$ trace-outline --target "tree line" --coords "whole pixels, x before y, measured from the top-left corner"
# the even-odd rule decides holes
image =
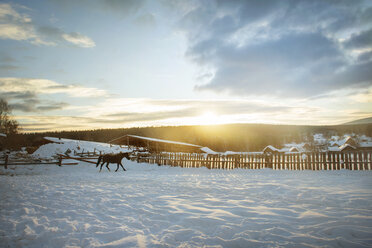
[[[266,145],[272,145],[279,148],[288,143],[313,142],[313,134],[318,133],[322,133],[326,138],[335,135],[341,136],[345,134],[363,134],[372,137],[372,124],[332,126],[307,126],[285,125],[251,124],[229,124],[227,125],[203,126],[174,126],[152,127],[109,129],[104,129],[77,131],[69,131],[20,134],[13,135],[14,142],[13,147],[38,145],[42,141],[42,137],[47,136],[101,142],[107,142],[124,135],[129,134],[169,140],[195,144],[208,147],[218,152],[231,151],[261,151]]]

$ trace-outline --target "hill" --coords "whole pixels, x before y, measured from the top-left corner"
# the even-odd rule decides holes
[[[21,134],[15,135],[9,140],[8,148],[18,148],[26,146],[36,146],[40,145],[41,138],[45,136],[92,141],[103,142],[107,142],[126,134],[130,134],[156,138],[195,144],[208,147],[213,150],[221,152],[228,151],[259,151],[269,144],[280,148],[284,143],[299,142],[312,142],[314,133],[322,133],[326,138],[335,135],[341,136],[345,134],[363,134],[372,137],[372,124],[346,125],[324,126],[307,126],[285,125],[251,124],[229,124],[225,125],[199,126],[174,126],[152,127],[90,130],[80,131],[71,131]]]
[[[364,124],[372,124],[372,117],[370,117],[366,118],[360,119],[345,123],[342,125],[349,125]]]

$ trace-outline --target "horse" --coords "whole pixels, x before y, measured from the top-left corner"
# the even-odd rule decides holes
[[[100,173],[102,169],[104,163],[106,163],[106,167],[110,172],[109,163],[117,163],[117,169],[114,171],[117,172],[119,168],[119,164],[123,169],[125,171],[126,171],[121,162],[121,161],[124,157],[128,160],[130,159],[129,154],[130,154],[129,152],[123,153],[121,152],[117,154],[105,154],[98,157],[98,160],[96,166],[97,168],[102,160],[100,169]]]

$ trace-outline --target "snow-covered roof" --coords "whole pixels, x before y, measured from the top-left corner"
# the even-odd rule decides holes
[[[283,147],[290,147],[288,148],[297,147],[303,147],[307,144],[305,143],[288,143],[283,145],[285,146]]]
[[[357,148],[349,144],[345,144],[341,146],[338,148],[342,151],[347,148],[349,147],[353,149],[355,149]]]
[[[7,137],[7,135],[3,133],[0,133],[0,137]]]
[[[279,151],[284,152],[304,152],[306,151],[305,146],[308,144],[306,143],[289,143],[284,145],[284,148],[283,148]]]
[[[368,147],[372,147],[372,142],[361,142],[360,144],[359,142],[359,147],[367,148]]]
[[[125,135],[118,138],[110,141],[110,143],[116,140],[124,137],[127,136],[134,138],[150,141],[155,142],[160,142],[164,143],[173,144],[189,146],[200,148],[201,148],[201,146],[187,143],[181,142],[172,141],[160,139],[147,137],[139,136],[135,135],[131,135],[127,134],[129,135]]]
[[[372,138],[367,136],[363,134],[364,135],[359,136],[359,140],[362,142],[372,142]]]
[[[328,146],[328,151],[337,152],[341,151],[339,150],[341,149],[337,146],[330,146],[329,148]]]
[[[276,148],[271,145],[266,146],[263,150],[264,151],[270,149],[270,150],[279,152],[280,150]]]
[[[204,147],[200,148],[200,150],[208,154],[218,154],[218,152],[216,152],[207,147]]]
[[[313,135],[314,142],[318,144],[322,144],[327,143],[327,139],[325,138],[324,137],[322,133],[318,133]]]
[[[302,149],[298,147],[291,147],[289,150],[289,152],[301,152]]]

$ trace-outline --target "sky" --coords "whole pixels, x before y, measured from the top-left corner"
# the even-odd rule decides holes
[[[332,125],[372,116],[372,1],[326,0],[313,1],[289,0],[198,1],[102,0],[60,0],[34,1],[0,1],[0,98],[5,99],[13,109],[13,116],[20,124],[23,132],[32,132],[172,125],[243,123],[258,123],[312,125]]]

